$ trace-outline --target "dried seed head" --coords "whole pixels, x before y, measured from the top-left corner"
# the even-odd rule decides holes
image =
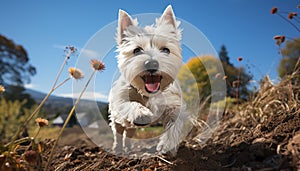
[[[65,50],[66,56],[67,57],[65,58],[70,59],[71,55],[75,53],[77,50],[74,46],[66,46],[64,52]]]
[[[28,150],[30,151],[26,151],[23,155],[25,160],[26,161],[30,164],[36,164],[38,157],[39,153],[38,155],[38,152],[32,150]]]
[[[6,92],[5,91],[5,87],[1,85],[0,86],[0,93]]]
[[[288,15],[288,19],[293,19],[294,16],[297,16],[297,13],[295,12],[290,12]]]
[[[81,70],[71,67],[68,69],[68,70],[71,77],[73,77],[75,79],[79,79],[83,78],[84,75],[83,74]]]
[[[237,59],[239,62],[243,60],[243,58],[242,57],[238,57]]]
[[[285,36],[281,35],[277,35],[272,38],[275,40],[276,40],[276,44],[278,45],[282,44],[285,40]]]
[[[74,53],[78,50],[73,46],[66,46],[65,49],[66,51],[70,51],[70,53]]]
[[[280,39],[282,43],[285,41],[285,36],[281,36]]]
[[[278,9],[277,7],[273,7],[270,12],[272,14],[273,14],[277,13]]]
[[[280,35],[276,35],[272,38],[276,40],[280,39],[281,36]]]
[[[238,80],[234,81],[233,80],[232,86],[234,87],[238,87],[240,83],[240,81]]]
[[[48,120],[46,119],[38,118],[35,120],[39,127],[43,127],[48,125]]]
[[[217,73],[215,76],[215,78],[220,78],[221,77],[221,73]]]
[[[92,59],[90,62],[91,66],[94,70],[102,71],[106,68],[105,67],[104,63],[96,59]]]

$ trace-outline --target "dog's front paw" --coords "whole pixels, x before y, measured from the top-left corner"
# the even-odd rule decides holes
[[[175,144],[175,142],[168,140],[165,141],[161,140],[160,140],[156,148],[157,152],[161,154],[166,154],[170,156],[171,157],[172,157],[176,156],[177,150],[177,144]]]
[[[157,149],[158,154],[166,155],[170,157],[175,157],[177,153],[177,149],[175,148],[170,149],[166,144],[160,143],[158,144],[156,149]]]
[[[137,126],[143,126],[147,125],[151,123],[152,119],[151,119],[153,115],[152,111],[139,103],[135,102],[131,102],[131,104],[130,104],[132,108],[131,109],[131,114],[129,115],[128,116],[127,120],[131,123]]]
[[[161,141],[160,141],[157,146],[156,150],[160,153],[162,154],[166,154],[167,152],[171,150],[168,145],[168,143]]]
[[[139,109],[140,115],[138,116],[148,116],[150,118],[152,115],[153,117],[153,114],[151,110],[141,105]]]
[[[137,117],[134,121],[133,120],[134,125],[139,126],[145,126],[151,123],[151,118],[149,116],[145,115]]]
[[[139,109],[139,113],[138,117],[135,118],[133,122],[135,124],[133,125],[140,126],[144,126],[150,124],[152,120],[151,121],[151,116],[153,116],[153,113],[147,108],[142,106],[141,105]]]

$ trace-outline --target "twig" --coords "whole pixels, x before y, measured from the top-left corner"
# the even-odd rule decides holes
[[[158,155],[154,156],[161,160],[171,165],[173,165],[175,164],[163,158]]]
[[[67,62],[67,61],[70,57],[75,51],[74,49],[71,49],[69,53],[66,56],[63,63],[60,68],[59,72],[58,72],[55,80],[51,89],[47,95],[44,98],[39,105],[33,112],[19,128],[15,134],[12,139],[12,142],[16,141],[21,131],[23,131],[25,128],[36,114],[37,114],[46,101],[50,96],[56,89],[57,88],[63,84],[59,84],[57,87],[56,85],[59,78],[63,69]],[[13,146],[13,143],[11,143],[9,147],[9,150],[12,150]]]
[[[300,32],[300,29],[293,23],[289,20],[285,18],[285,17],[278,13],[275,13],[284,20],[288,22],[290,24],[299,32]]]
[[[76,107],[80,100],[83,94],[87,88],[90,82],[96,71],[97,70],[94,70],[91,75],[84,87],[76,101],[73,106],[66,120],[65,121],[65,122],[58,135],[50,153],[50,154],[47,164],[45,168],[45,170],[47,170],[50,163],[53,157],[54,151],[63,132],[72,116],[76,108]]]

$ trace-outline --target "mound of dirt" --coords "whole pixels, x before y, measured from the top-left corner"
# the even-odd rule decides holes
[[[157,156],[145,159],[135,159],[122,157],[111,154],[106,150],[93,144],[81,129],[80,127],[68,128],[64,133],[48,169],[57,171],[68,170],[137,170],[145,171],[156,170],[164,171],[169,170],[262,170],[300,170],[300,79],[293,79],[285,80],[276,85],[271,84],[270,80],[267,78],[262,82],[261,89],[252,100],[243,104],[237,104],[237,109],[226,111],[220,123],[210,138],[204,143],[199,143],[198,135],[201,133],[201,129],[194,128],[192,138],[181,143],[176,157],[171,158],[167,156]],[[25,146],[17,148],[18,155],[25,157],[14,158],[7,158],[3,155],[0,156],[1,169],[10,170],[35,170],[32,168],[45,169],[52,145],[54,140],[48,140],[43,142],[42,149],[38,148],[39,154],[33,150],[23,153],[29,147]],[[102,142],[110,145],[112,142]],[[10,164],[8,159],[14,160]]]
[[[292,116],[273,116],[266,122],[262,124],[259,124],[252,128],[247,126],[247,124],[241,120],[232,112],[229,120],[223,122],[211,139],[209,139],[205,145],[199,146],[195,143],[187,143],[180,147],[176,161],[176,170],[221,170],[226,169],[257,170],[261,169],[268,170],[279,170],[283,169],[292,170],[297,168],[300,169],[300,162],[299,157],[300,153],[300,113]],[[246,129],[237,129],[242,127]]]
[[[68,144],[59,146],[51,165],[51,170],[146,170],[221,170],[231,169],[238,170],[257,170],[261,169],[270,170],[291,170],[300,169],[300,112],[293,115],[285,116],[280,114],[274,115],[264,122],[253,127],[251,122],[245,122],[235,112],[227,113],[219,127],[208,141],[200,146],[197,142],[192,140],[184,142],[180,145],[176,158],[160,157],[156,157],[145,159],[130,159],[116,156],[99,147],[93,145],[79,128],[71,131],[67,131],[69,142],[64,137],[62,142]],[[47,161],[48,151],[43,154],[44,161]],[[80,135],[80,141],[75,139]],[[49,140],[49,149],[52,143]]]
[[[145,171],[156,170],[256,170],[300,170],[300,91],[299,87],[292,85],[290,80],[281,83],[275,86],[266,78],[265,82],[261,86],[261,90],[252,101],[239,105],[240,109],[232,111],[226,111],[220,124],[211,137],[203,144],[199,144],[197,139],[191,139],[181,143],[176,158],[170,158],[166,156],[156,157],[145,159],[130,159],[116,156],[92,144],[83,133],[79,134],[80,130],[69,132],[65,132],[67,139],[63,139],[64,144],[59,147],[51,164],[51,170],[141,170]],[[49,146],[43,154],[43,161],[47,161],[50,147],[52,143],[48,142]],[[69,137],[80,137],[81,141],[76,140]]]

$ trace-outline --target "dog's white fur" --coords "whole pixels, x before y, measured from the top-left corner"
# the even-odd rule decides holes
[[[109,99],[110,125],[114,135],[113,151],[120,149],[125,151],[126,143],[126,136],[131,138],[134,134],[134,130],[138,127],[134,123],[137,118],[146,116],[153,120],[161,119],[164,127],[164,132],[160,137],[157,147],[157,151],[161,153],[176,152],[181,138],[181,133],[184,123],[188,116],[182,101],[180,90],[175,81],[178,71],[182,64],[181,47],[181,31],[178,27],[180,22],[176,20],[172,7],[169,5],[160,18],[156,19],[156,24],[151,26],[139,27],[137,19],[133,19],[124,11],[120,10],[119,13],[117,38],[118,48],[118,67],[121,73],[120,78],[114,83],[110,92]],[[145,73],[144,62],[149,59],[153,59],[159,62],[159,68],[157,73],[161,75],[161,79],[159,91],[154,93],[150,93],[146,90],[144,81],[142,78]],[[139,47],[143,50],[137,55],[132,52]],[[162,48],[169,48],[169,53],[162,52]]]

